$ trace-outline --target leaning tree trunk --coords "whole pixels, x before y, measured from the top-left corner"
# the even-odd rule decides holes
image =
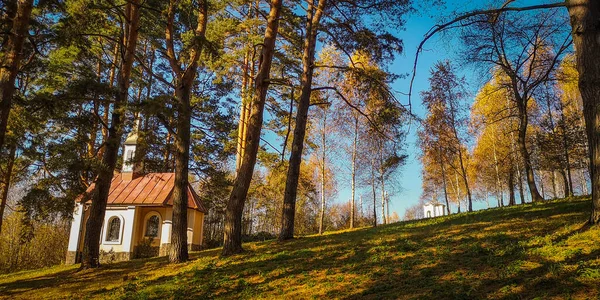
[[[302,77],[302,87],[297,109],[296,119],[287,175],[284,195],[282,219],[282,226],[279,237],[279,240],[293,239],[294,230],[295,208],[302,155],[311,95],[315,56],[316,40],[319,24],[326,0],[319,0],[318,7],[314,5],[314,0],[308,0],[306,28],[306,36],[304,42],[304,47],[302,61],[303,68]]]
[[[139,0],[133,0],[127,4],[126,13],[128,22],[121,47],[126,51],[118,74],[118,91],[114,103],[111,124],[109,129],[102,160],[102,165],[95,182],[95,188],[92,195],[92,202],[90,208],[90,216],[87,221],[83,248],[81,268],[85,269],[99,267],[99,243],[102,226],[105,215],[107,201],[110,188],[113,177],[113,173],[116,166],[118,153],[122,136],[122,111],[126,103],[128,94],[132,65],[135,58],[135,52],[138,35],[138,25],[140,17],[140,11]]]
[[[528,124],[528,120],[526,103],[525,99],[520,99],[517,103],[520,122],[518,128],[518,144],[523,160],[527,181],[528,186],[531,194],[532,202],[537,202],[544,201],[542,197],[539,193],[537,189],[529,152],[526,145],[526,132]]]
[[[463,176],[461,176],[465,185],[465,187],[467,194],[468,206],[467,208],[469,212],[473,212],[472,203],[472,195],[470,187],[468,181],[468,177],[466,169],[464,165],[463,159],[462,156],[462,152],[463,151],[459,150],[459,160],[462,174],[461,175]]]
[[[242,252],[242,242],[241,238],[242,216],[245,201],[252,177],[259,145],[262,126],[264,106],[269,85],[269,78],[279,24],[279,18],[282,8],[282,0],[271,0],[271,7],[268,18],[259,64],[259,69],[255,81],[255,89],[252,106],[247,126],[244,151],[242,161],[233,184],[233,188],[226,209],[224,229],[224,243],[222,255],[229,255]]]
[[[584,107],[583,111],[586,125],[586,130],[589,146],[590,169],[592,190],[592,208],[589,223],[596,224],[600,223],[600,63],[599,59],[600,47],[600,27],[599,23],[600,17],[600,3],[595,0],[567,0],[570,18],[573,40],[576,53],[577,68],[579,75],[579,88],[582,98]]]
[[[15,14],[7,16],[12,19],[12,25],[8,35],[8,40],[6,46],[2,50],[5,54],[4,59],[0,62],[2,66],[0,69],[0,144],[0,150],[4,148],[5,137],[8,124],[8,120],[12,104],[12,99],[14,95],[16,78],[19,72],[21,58],[24,41],[28,35],[28,29],[34,1],[32,0],[19,0]]]

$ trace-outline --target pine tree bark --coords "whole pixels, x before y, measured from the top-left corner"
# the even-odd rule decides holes
[[[255,87],[249,119],[245,136],[245,149],[241,164],[233,184],[233,188],[226,209],[224,229],[224,243],[222,255],[232,255],[243,251],[242,245],[241,234],[242,213],[253,173],[260,140],[265,102],[269,84],[269,78],[271,66],[275,48],[275,43],[279,26],[279,18],[282,8],[282,0],[271,0],[271,7],[267,21],[262,50],[259,63],[259,69],[255,81]]]
[[[110,128],[108,130],[108,134],[102,159],[102,166],[99,171],[95,183],[95,188],[92,194],[92,202],[90,208],[90,216],[87,221],[84,242],[81,269],[96,268],[100,266],[99,259],[99,243],[102,226],[105,215],[107,201],[114,170],[116,166],[118,151],[121,143],[123,122],[122,117],[124,107],[127,101],[132,65],[135,58],[135,53],[138,36],[140,13],[140,4],[139,0],[133,0],[127,3],[126,10],[126,24],[121,46],[124,51],[124,55],[119,68],[118,79],[118,92],[115,98]]]
[[[0,200],[0,233],[2,233],[3,216],[8,199],[8,193],[10,188],[13,170],[15,160],[16,156],[16,144],[12,143],[10,147],[10,151],[6,168],[2,184],[2,192]]]
[[[14,15],[9,15],[8,18],[12,20],[12,25],[9,32],[6,46],[2,50],[5,54],[4,59],[1,61],[0,74],[0,150],[4,148],[5,139],[12,102],[15,91],[15,84],[17,76],[19,72],[23,46],[28,33],[29,24],[33,7],[34,0],[19,0],[16,11]]]
[[[572,30],[572,35],[576,54],[577,68],[579,75],[579,88],[583,101],[586,130],[589,146],[590,169],[592,188],[592,207],[589,221],[592,225],[600,223],[600,109],[600,64],[598,61],[600,50],[600,2],[593,0],[567,0]]]
[[[174,187],[172,196],[173,200],[173,216],[170,251],[169,252],[169,262],[174,263],[179,263],[187,261],[189,257],[188,250],[187,230],[188,226],[187,216],[188,202],[188,196],[187,189],[189,184],[188,179],[189,152],[190,144],[191,109],[190,102],[191,84],[192,86],[195,76],[195,70],[192,77],[185,78],[177,88],[176,95],[178,104],[177,133],[175,140],[175,170]],[[192,78],[191,83],[188,78]]]
[[[282,226],[278,240],[285,240],[292,239],[294,231],[295,208],[302,155],[306,130],[307,121],[311,95],[315,56],[316,40],[321,16],[325,7],[326,0],[318,0],[318,5],[313,4],[315,0],[308,0],[306,27],[302,60],[303,70],[301,80],[302,87],[297,109],[296,119],[286,181],[283,205],[282,222]]]
[[[171,236],[171,244],[169,248],[169,263],[179,263],[187,261],[189,257],[188,250],[187,230],[188,188],[189,184],[188,177],[191,122],[192,111],[190,100],[197,72],[199,58],[204,46],[208,17],[208,4],[207,0],[199,1],[198,6],[197,26],[194,31],[196,42],[189,51],[189,60],[185,69],[175,55],[174,34],[175,13],[179,0],[170,0],[167,15],[167,24],[165,32],[167,51],[167,58],[172,70],[176,74],[175,93],[178,114],[176,122],[175,147],[175,174],[173,194],[173,222]]]
[[[104,156],[105,146],[108,140],[109,130],[108,126],[111,114],[110,113],[110,101],[105,100],[103,104],[103,114],[102,118],[103,122],[106,126],[103,125],[101,128],[102,139],[102,143],[97,153],[97,159],[101,161]],[[111,88],[113,87],[116,75],[116,70],[119,60],[119,50],[120,48],[119,43],[115,43],[113,51],[113,58],[112,65],[110,69],[108,81]]]

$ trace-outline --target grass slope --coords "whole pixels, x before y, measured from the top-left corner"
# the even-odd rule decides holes
[[[40,299],[99,298],[127,299],[166,298],[172,299],[251,298],[286,299],[313,298],[379,299],[386,298],[487,299],[560,298],[600,299],[600,228],[584,226],[591,205],[589,199],[572,199],[481,211],[420,221],[416,221],[301,238],[283,243],[271,241],[244,245],[248,252],[234,257],[220,258],[216,249],[193,253],[191,262],[175,266],[167,264],[165,258],[132,261],[107,265],[96,271],[76,272],[76,266],[60,266],[48,269],[0,275],[0,298]]]

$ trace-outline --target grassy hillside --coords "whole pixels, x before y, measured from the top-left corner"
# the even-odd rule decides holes
[[[112,298],[121,299],[172,298],[176,299],[245,298],[316,298],[379,299],[383,298],[492,299],[550,298],[600,299],[600,228],[588,228],[584,226],[591,205],[588,199],[574,199],[482,211],[421,221],[416,221],[301,238],[286,243],[270,242],[247,244],[245,254],[221,259],[215,249],[192,254],[193,261],[177,266],[168,265],[164,258],[134,261],[107,265],[98,271],[76,272],[76,266],[61,266],[49,269],[0,275],[0,298],[36,299],[41,298]]]

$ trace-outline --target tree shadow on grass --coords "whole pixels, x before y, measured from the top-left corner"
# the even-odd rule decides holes
[[[9,296],[26,296],[24,289],[40,288],[40,293],[53,285],[59,285],[68,293],[101,297],[108,295],[126,298],[173,298],[177,299],[248,298],[307,298],[314,297],[358,299],[413,298],[463,299],[492,298],[504,299],[562,296],[597,293],[597,289],[577,280],[581,266],[586,266],[600,255],[597,249],[588,254],[575,252],[559,263],[530,253],[538,244],[522,243],[538,236],[548,236],[551,243],[563,243],[581,232],[581,228],[572,225],[586,218],[587,202],[548,203],[454,216],[431,220],[408,222],[352,231],[342,234],[305,237],[282,243],[274,241],[245,245],[249,250],[242,254],[225,258],[218,257],[220,248],[193,254],[194,261],[186,264],[185,270],[149,278],[144,274],[167,267],[166,258],[139,260],[108,265],[103,270],[87,273],[75,273],[71,271],[53,274],[52,279],[40,277],[0,285],[0,292]],[[104,288],[89,287],[89,282],[96,281],[112,286]],[[554,229],[562,229],[559,234],[554,234]],[[600,283],[592,277],[590,283]]]

